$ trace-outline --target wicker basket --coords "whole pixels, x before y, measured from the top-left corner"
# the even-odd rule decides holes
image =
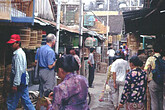
[[[22,34],[20,34],[21,40],[21,41],[24,40],[30,41],[30,35]]]
[[[37,41],[42,41],[42,30],[38,30],[37,35]]]
[[[30,41],[24,40],[22,40],[21,43],[21,47],[23,48],[27,48],[29,45]]]
[[[32,49],[32,50],[36,49],[36,46],[28,46],[28,49]]]
[[[30,41],[31,29],[30,28],[26,28],[24,29],[20,29],[21,45],[22,48],[27,48],[29,45]]]
[[[32,30],[31,32],[30,43],[28,47],[28,49],[36,49],[37,41],[37,30]]]
[[[31,29],[29,28],[25,29],[20,29],[20,34],[25,35],[30,35],[31,33]]]

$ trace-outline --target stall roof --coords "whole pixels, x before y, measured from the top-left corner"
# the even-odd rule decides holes
[[[73,32],[74,33],[79,34],[79,26],[77,25],[71,26],[67,26],[60,24],[60,28],[61,30],[65,30],[69,32]],[[50,25],[56,26],[56,23],[52,21],[50,21],[37,17],[35,17],[35,23],[38,23],[43,26]],[[105,40],[105,38],[101,35],[94,31],[92,31],[88,29],[83,27],[83,33],[86,33],[90,35],[98,37],[100,40]]]
[[[101,35],[96,32],[97,31],[92,31],[88,29],[83,27],[82,30],[83,28],[83,33],[86,33],[92,36],[94,36],[100,39],[101,40],[105,40],[105,38]],[[75,26],[67,26],[69,27],[76,30],[79,30],[79,26],[77,25],[73,25]]]
[[[34,19],[34,23],[37,23],[41,25],[42,26],[46,26],[51,24],[44,22],[39,21],[41,20]]]
[[[75,30],[78,30],[79,32],[79,25],[75,25],[71,26],[66,26],[70,28],[71,28]],[[84,27],[81,29],[83,29],[83,33],[86,33],[90,31],[90,30]]]
[[[164,34],[165,34],[165,2],[162,0],[161,3],[161,5],[155,8],[156,7],[145,9],[137,10],[135,11],[123,12],[123,16],[125,25],[125,31],[126,33],[133,32],[137,32],[141,34],[147,35]]]
[[[60,24],[60,28],[61,30],[65,30],[71,32],[79,34],[79,31],[68,27],[64,25]],[[50,21],[37,17],[35,17],[35,19],[40,20],[42,22],[52,24],[50,25],[56,26],[56,23],[52,21]]]

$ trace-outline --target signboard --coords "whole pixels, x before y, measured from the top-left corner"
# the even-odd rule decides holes
[[[112,36],[108,36],[108,43],[112,43]]]

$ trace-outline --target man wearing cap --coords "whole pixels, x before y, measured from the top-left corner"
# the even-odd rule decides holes
[[[56,77],[54,69],[56,61],[56,58],[54,50],[51,48],[54,47],[56,39],[56,36],[53,34],[48,34],[46,37],[46,45],[43,46],[38,49],[35,57],[35,62],[37,63],[38,60],[39,68],[39,76],[40,82],[39,87],[40,97],[43,97],[44,92],[46,92],[48,90],[52,90],[53,92],[53,89],[56,83]]]
[[[12,68],[10,76],[11,87],[11,91],[8,96],[7,102],[7,106],[8,110],[15,110],[19,101],[19,98],[21,98],[22,104],[23,104],[25,109],[28,110],[35,110],[35,109],[29,97],[28,86],[27,86],[29,81],[29,77],[27,71],[26,72],[27,66],[26,57],[25,53],[22,49],[21,47],[20,36],[16,34],[12,34],[10,39],[7,43],[11,45],[12,49],[14,50],[12,60]]]

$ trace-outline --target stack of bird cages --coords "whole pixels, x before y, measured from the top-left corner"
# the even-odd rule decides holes
[[[6,104],[7,96],[10,90],[10,80],[9,82],[10,78],[11,69],[11,65],[12,64],[8,65],[5,67],[4,65],[0,65],[0,75],[1,73],[0,80],[0,108],[5,110],[6,108]]]
[[[135,35],[131,33],[132,34],[128,34],[127,39],[127,45],[130,50],[131,50],[130,55],[131,56],[136,55],[140,46],[140,41],[137,35],[136,37]]]
[[[8,93],[10,90],[10,76],[12,65],[10,64],[8,65],[7,65],[5,69],[4,80],[4,89],[5,93]]]
[[[0,65],[0,78],[2,78],[4,74],[5,65],[4,67],[4,65]]]
[[[94,53],[94,58],[95,62],[101,62],[101,54],[97,53]]]
[[[31,49],[36,49],[37,41],[37,34],[38,36],[37,32],[38,34],[37,30],[32,30],[31,33],[30,39],[30,43],[28,48]]]
[[[138,38],[136,38],[138,37],[133,34],[128,34],[128,38],[127,36],[128,40],[127,38],[128,42],[127,40],[128,49],[129,48],[133,50],[138,50],[140,46],[140,43]]]
[[[0,106],[2,107],[4,103],[3,92],[3,78],[5,67],[6,66],[0,65]]]
[[[42,30],[38,30],[37,33],[37,43],[36,47],[40,47],[42,42]]]
[[[3,97],[3,78],[0,78],[0,106],[2,109],[5,101]]]
[[[29,45],[30,41],[31,29],[30,28],[26,28],[24,29],[20,29],[20,30],[21,44],[22,48],[27,48]]]

